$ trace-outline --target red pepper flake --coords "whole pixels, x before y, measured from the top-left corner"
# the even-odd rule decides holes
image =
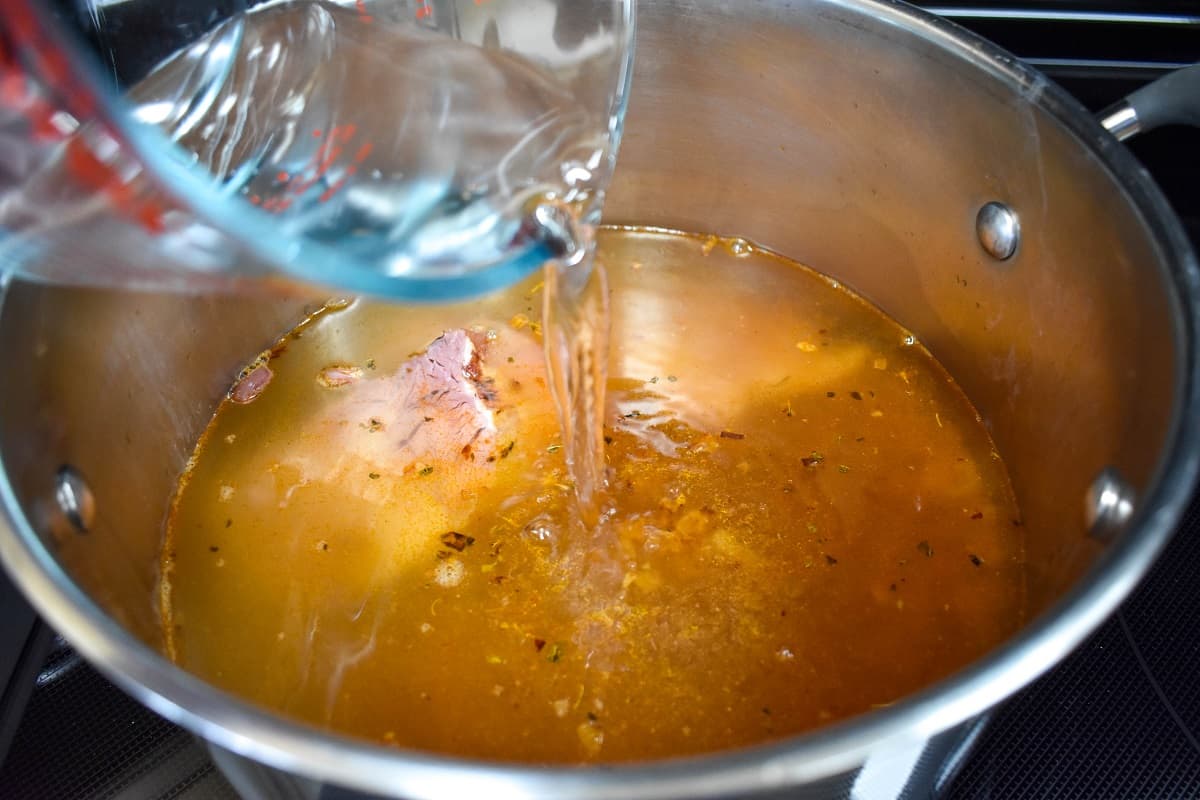
[[[442,543],[458,552],[462,552],[467,547],[474,544],[475,538],[456,531],[451,531],[441,535],[440,540]]]
[[[741,440],[745,439],[745,434],[737,433],[723,430],[719,433],[720,438],[726,439],[737,440]]]
[[[535,649],[538,653],[542,651],[546,644],[546,640],[539,638],[534,638],[534,645]]]
[[[507,458],[510,454],[515,446],[515,439],[503,447],[501,449],[499,453],[501,459]]]
[[[980,567],[983,562],[981,558],[974,554],[969,554],[969,558],[972,564],[976,567]]]
[[[974,512],[969,518],[973,520],[978,520],[983,519],[983,512]]]
[[[828,554],[825,554],[825,559],[828,564],[832,566],[838,564],[838,559]]]
[[[861,393],[857,391],[852,391],[848,394],[850,394],[851,398],[857,400],[861,401],[863,398]]]

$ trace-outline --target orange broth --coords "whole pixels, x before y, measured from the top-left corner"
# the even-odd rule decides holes
[[[737,240],[630,229],[604,229],[598,247],[612,287],[612,336],[605,432],[608,477],[599,527],[580,525],[542,360],[536,280],[480,302],[445,308],[405,308],[356,302],[319,311],[259,361],[258,386],[241,386],[219,408],[180,483],[163,543],[161,602],[168,652],[177,663],[220,687],[290,717],[380,743],[469,757],[539,763],[629,762],[734,748],[788,736],[896,701],[971,662],[1012,634],[1022,624],[1024,603],[1023,531],[1005,468],[974,408],[929,352],[875,307],[812,270]],[[463,385],[481,391],[494,426],[471,437],[472,407],[442,410],[414,388],[426,356],[467,335],[478,357]]]

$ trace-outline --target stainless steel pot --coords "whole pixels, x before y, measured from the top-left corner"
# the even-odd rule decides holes
[[[1028,530],[1032,623],[983,661],[892,707],[782,743],[711,757],[616,769],[530,769],[403,753],[331,736],[255,709],[173,667],[158,653],[155,559],[167,497],[197,438],[240,365],[301,317],[302,301],[127,294],[9,284],[0,316],[2,497],[7,517],[0,531],[0,558],[43,615],[104,672],[153,709],[215,743],[236,780],[249,780],[243,758],[357,791],[404,797],[703,797],[758,794],[870,796],[877,777],[909,773],[920,755],[945,751],[967,722],[1039,675],[1079,643],[1126,596],[1171,534],[1197,473],[1200,371],[1197,346],[1200,268],[1166,202],[1124,149],[1071,98],[1008,55],[947,23],[888,0],[763,1],[647,0],[641,4],[638,63],[621,164],[607,210],[607,220],[742,235],[825,271],[866,295],[920,336],[976,403],[1010,469]],[[316,783],[287,783],[287,791],[316,793]]]

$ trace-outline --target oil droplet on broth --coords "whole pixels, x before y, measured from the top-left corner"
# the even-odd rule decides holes
[[[173,505],[163,551],[163,620],[170,653],[178,663],[223,688],[291,716],[374,741],[471,757],[545,763],[618,762],[709,752],[787,736],[893,702],[979,657],[1020,627],[1024,606],[1023,533],[1004,467],[973,408],[923,347],[879,311],[817,273],[737,240],[620,228],[600,232],[598,257],[608,268],[612,333],[602,431],[605,483],[594,528],[582,528],[543,357],[544,330],[534,325],[545,288],[535,280],[477,303],[433,309],[359,303],[322,311],[268,363],[273,377],[247,403],[224,402],[200,443]]]

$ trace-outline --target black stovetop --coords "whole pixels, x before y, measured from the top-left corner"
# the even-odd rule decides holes
[[[1200,498],[1147,579],[1111,619],[1058,667],[993,712],[979,742],[943,795],[950,800],[994,798],[1200,798],[1200,540]],[[237,797],[192,737],[129,699],[83,662],[35,618],[0,576],[0,798],[190,798],[205,800]],[[1169,69],[1200,60],[1200,0],[965,0],[923,4],[981,33],[1035,64],[1096,111]],[[1200,130],[1163,129],[1133,140],[1130,147],[1158,182],[1200,247]]]

